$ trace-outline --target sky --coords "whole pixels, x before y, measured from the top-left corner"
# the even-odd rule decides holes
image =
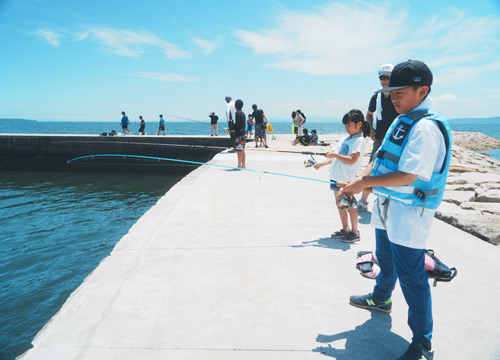
[[[141,114],[146,121],[158,121],[158,114],[165,114],[167,121],[181,118],[207,120],[209,111],[224,117],[226,95],[245,101],[243,111],[249,112],[254,103],[264,110],[269,120],[289,118],[291,111],[300,108],[312,122],[316,118],[338,119],[351,109],[358,108],[365,112],[373,92],[379,89],[378,68],[385,63],[395,64],[410,59],[421,60],[428,64],[434,75],[431,96],[434,108],[448,118],[500,117],[500,0],[339,1],[267,0],[240,1],[162,0],[0,0],[0,118],[66,121],[119,121],[124,110],[133,122]]]

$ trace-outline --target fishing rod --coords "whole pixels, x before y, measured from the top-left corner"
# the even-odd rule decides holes
[[[133,159],[150,160],[158,162],[165,161],[191,164],[212,166],[235,170],[241,170],[272,175],[282,176],[300,179],[325,183],[332,184],[332,182],[335,186],[344,187],[348,183],[331,180],[325,180],[295,175],[281,173],[263,170],[235,167],[226,165],[207,163],[187,160],[168,158],[135,155],[117,154],[97,154],[95,155],[87,155],[71,159],[66,163],[69,164],[79,162],[83,160],[90,159],[92,160],[98,158],[119,158],[126,159],[128,158]]]
[[[165,144],[146,142],[141,142],[127,141],[126,144],[139,145],[143,145],[165,147],[174,147],[195,149],[204,150],[218,150],[223,151],[229,149],[229,147],[225,147],[204,145],[178,144]],[[307,155],[317,155],[324,156],[327,152],[300,151],[284,150],[261,150],[253,148],[248,148],[247,150],[263,152],[270,152],[289,153]],[[112,141],[83,140],[81,141],[65,140],[55,141],[52,143],[73,143],[77,142],[84,143],[111,143]]]
[[[201,121],[178,116],[166,114],[165,116],[181,119],[196,122],[202,124],[211,126],[213,124]],[[223,131],[228,131],[228,128],[225,128],[218,125],[216,125],[216,127],[225,130]]]

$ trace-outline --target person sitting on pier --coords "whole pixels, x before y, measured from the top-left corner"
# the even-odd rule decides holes
[[[310,143],[309,145],[313,146],[318,145],[319,141],[319,136],[318,138],[317,132],[314,128],[311,132],[311,136]]]
[[[311,140],[311,136],[308,134],[308,130],[309,129],[305,128],[303,130],[303,135],[301,136],[297,136],[295,140],[292,144],[292,145],[296,145],[300,143],[302,145],[307,146],[309,145]]]

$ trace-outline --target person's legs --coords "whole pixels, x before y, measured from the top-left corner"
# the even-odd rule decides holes
[[[237,154],[238,163],[237,167],[240,168],[242,167],[242,151],[238,150],[237,151],[236,150]]]
[[[358,232],[358,210],[351,207],[348,211],[351,222],[351,231],[355,234],[359,233]]]
[[[386,301],[390,298],[395,287],[396,281],[398,276],[397,275],[394,263],[391,245],[386,230],[376,229],[376,256],[379,262],[380,272],[376,279],[376,284],[373,293],[375,297],[382,301]]]
[[[432,307],[432,302],[430,288],[428,281],[428,276],[425,270],[425,249],[414,249],[394,244],[392,245],[394,260],[398,275],[400,284],[406,301],[409,307],[408,316],[408,323],[413,335],[413,341],[417,342],[430,350],[431,344],[433,326]]]
[[[246,168],[246,154],[245,150],[240,151],[241,153],[241,166],[239,167],[243,168]]]
[[[348,220],[348,214],[347,210],[342,210],[337,206],[337,207],[341,221],[342,227],[346,232],[349,232],[350,230]],[[335,203],[337,204],[338,194],[338,190],[334,190]]]

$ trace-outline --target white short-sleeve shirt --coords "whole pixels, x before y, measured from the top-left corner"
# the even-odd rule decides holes
[[[422,212],[422,207],[407,205],[393,200],[389,201],[385,226],[382,217],[384,210],[383,202],[385,198],[377,196],[372,212],[371,225],[376,228],[387,230],[389,240],[393,243],[411,248],[424,249],[436,210],[426,209]],[[399,171],[417,175],[420,180],[429,181],[432,175],[439,172],[446,155],[446,149],[443,136],[436,122],[423,118],[416,123],[408,134],[409,138],[406,146],[403,150],[398,166]],[[429,104],[425,100],[417,109],[429,108]]]
[[[350,165],[345,163],[340,160],[333,158],[329,170],[330,179],[345,182],[356,177],[360,165],[365,151],[365,146],[366,142],[361,133],[359,136],[346,136],[339,141],[334,151],[341,155],[349,156],[357,152],[361,153],[355,164]]]

